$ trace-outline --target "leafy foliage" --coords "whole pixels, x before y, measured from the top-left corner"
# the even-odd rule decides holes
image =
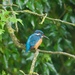
[[[59,23],[61,22],[52,21],[45,19],[44,23],[42,24],[40,24],[42,18],[34,15],[32,15],[28,13],[24,13],[18,12],[16,14],[16,11],[29,10],[30,10],[37,13],[42,14],[40,15],[47,13],[47,16],[50,17],[60,19],[66,22],[67,21],[73,23],[75,23],[75,1],[73,0],[39,0],[7,0],[8,1],[3,0],[2,2],[1,0],[2,7],[1,5],[0,12],[0,74],[3,75],[22,75],[22,73],[18,70],[21,70],[25,72],[27,74],[29,73],[31,65],[33,59],[34,53],[31,52],[25,53],[25,50],[22,50],[16,47],[13,42],[7,30],[6,25],[8,21],[13,28],[14,29],[16,29],[15,24],[16,22],[18,26],[18,32],[15,32],[16,37],[20,40],[21,43],[25,44],[29,35],[33,33],[36,29],[38,29],[42,30],[45,34],[47,36],[51,39],[49,40],[43,39],[43,42],[39,48],[39,49],[43,50],[54,51],[62,51],[70,53],[75,54],[75,50],[74,52],[75,46],[75,36],[74,31],[75,33],[75,27],[71,26],[67,24]],[[37,59],[35,67],[35,72],[36,72],[42,75],[74,75],[75,73],[75,60],[71,58],[65,56],[57,55],[52,55],[40,53]],[[10,1],[10,4],[14,4],[18,5],[16,6],[12,5],[12,7],[14,11],[12,11],[11,10],[9,3],[9,1]],[[16,16],[17,17],[13,16],[12,12],[16,15]],[[3,6],[6,5],[8,6]]]

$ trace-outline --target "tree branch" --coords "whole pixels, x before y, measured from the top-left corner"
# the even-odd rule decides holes
[[[75,26],[75,24],[68,22],[58,19],[50,18],[51,17],[46,17],[44,18],[52,21],[54,21],[59,22],[70,25]],[[14,11],[16,12],[20,13],[19,12],[23,13],[27,13],[35,15],[40,17],[44,17],[44,13],[43,15],[41,14],[36,13],[29,10],[25,10],[21,11]],[[11,10],[10,12],[12,12]]]
[[[18,5],[14,4],[0,4],[0,7],[7,6],[11,6],[20,7]]]
[[[5,24],[7,25],[6,26],[8,30],[8,31],[13,42],[16,46],[22,49],[25,49],[25,45],[24,45],[21,43],[19,41],[16,37],[14,33],[14,30],[11,26],[9,22]]]
[[[12,14],[16,19],[16,14],[15,16],[14,11],[12,7],[10,0],[8,0],[9,4],[10,5],[11,5],[10,8],[12,12]],[[16,21],[15,26],[17,33],[18,31],[18,26]]]
[[[39,54],[39,50],[37,49],[34,55],[34,56],[31,67],[29,75],[30,73],[31,75],[34,74],[34,69],[37,58],[38,54]],[[35,72],[35,74],[36,74],[36,73]]]
[[[47,18],[47,15],[46,13],[42,20],[39,24],[43,24],[43,21],[44,23],[46,16]]]
[[[75,59],[75,55],[64,52],[56,52],[43,50],[39,50],[40,53],[52,54],[58,54],[67,56],[71,57]]]
[[[21,43],[19,41],[15,35],[14,32],[15,30],[11,27],[11,23],[10,22],[6,22],[6,26],[7,28],[11,38],[14,44],[18,47],[22,49],[25,49],[25,45],[24,45]],[[15,18],[16,16],[14,13],[12,6],[10,2],[10,0],[8,0],[9,5],[8,3],[9,6],[10,4],[10,8],[12,12],[12,14]],[[15,25],[17,25],[16,23]],[[5,8],[5,10],[6,10],[6,9]]]

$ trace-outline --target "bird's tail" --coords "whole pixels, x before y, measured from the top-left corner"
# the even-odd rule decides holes
[[[25,52],[28,52],[29,50],[27,48]]]
[[[26,51],[24,52],[28,52],[30,50],[30,46],[26,45]]]

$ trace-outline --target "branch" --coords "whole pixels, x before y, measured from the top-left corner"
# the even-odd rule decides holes
[[[0,4],[0,7],[7,6],[13,6],[20,7],[18,5],[14,4]]]
[[[24,75],[28,75],[26,74],[21,70],[18,70]]]
[[[10,0],[8,0],[9,4],[10,5],[11,5],[10,8],[12,12],[12,14],[16,19],[16,14],[15,16],[14,11],[12,7]],[[18,26],[16,21],[15,25],[17,33],[18,31]]]
[[[52,21],[54,21],[59,22],[70,25],[75,26],[75,24],[68,22],[58,19],[50,18],[51,17],[46,17],[44,18]],[[21,11],[14,11],[16,12],[20,13],[19,12],[23,13],[27,13],[35,15],[40,17],[44,17],[44,13],[43,15],[33,12],[29,10],[25,10]],[[11,10],[10,12],[12,12]]]
[[[13,42],[16,46],[22,49],[25,49],[25,45],[24,45],[21,43],[19,41],[16,37],[14,33],[14,30],[9,23],[10,22],[6,23],[6,28],[7,26],[8,31]]]
[[[34,74],[34,69],[37,58],[38,54],[39,54],[39,50],[37,49],[34,55],[34,56],[31,67],[29,75],[30,73],[31,75]],[[35,75],[38,75],[36,72]]]
[[[35,64],[37,59],[37,57],[39,53],[40,51],[40,53],[53,54],[59,54],[71,57],[75,59],[75,55],[70,54],[65,52],[55,52],[42,50],[37,49],[34,55],[34,56],[31,67],[30,72],[30,73],[28,74],[33,75],[31,74],[40,75],[36,73],[34,71]]]
[[[40,23],[40,24],[44,24],[42,23],[44,22],[46,17],[47,17],[47,14],[45,14],[45,15]]]
[[[14,32],[15,30],[11,27],[11,23],[10,22],[6,22],[6,26],[10,35],[11,38],[14,44],[18,47],[22,49],[25,49],[25,45],[24,45],[21,43],[19,41],[15,35]],[[16,15],[14,14],[12,6],[9,7],[11,8],[13,16],[16,17]],[[8,0],[9,4],[10,5],[10,0]],[[5,8],[5,10],[6,10],[6,9]]]
[[[52,54],[58,54],[67,56],[71,57],[75,59],[75,55],[64,52],[56,52],[43,50],[39,50],[40,53]]]

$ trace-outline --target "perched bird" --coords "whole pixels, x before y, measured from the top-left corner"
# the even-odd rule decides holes
[[[38,49],[38,48],[42,42],[42,39],[43,37],[48,38],[48,37],[44,35],[44,33],[40,30],[36,30],[33,34],[29,36],[29,37],[26,44],[26,52],[30,51],[28,50],[35,48],[33,49]]]

